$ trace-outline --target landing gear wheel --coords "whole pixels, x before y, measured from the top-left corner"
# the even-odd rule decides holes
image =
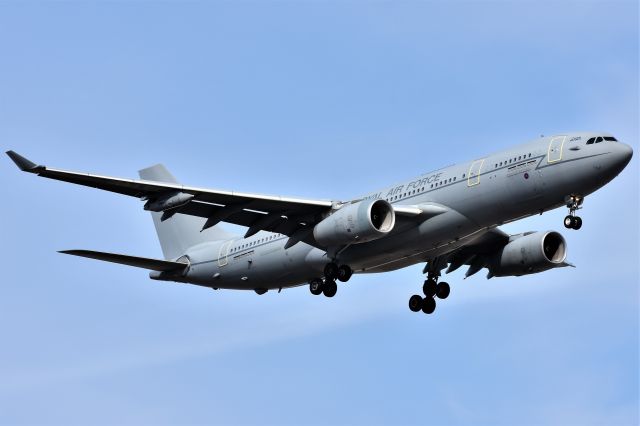
[[[423,298],[419,295],[413,295],[409,300],[409,306],[410,310],[414,312],[418,312],[422,309],[423,303]]]
[[[437,284],[436,296],[440,299],[445,299],[449,296],[450,292],[450,288],[449,284],[445,282],[440,282],[442,283]]]
[[[327,281],[329,282],[325,282],[322,291],[324,295],[325,296],[330,298],[334,296],[337,292],[337,284],[333,281]]]
[[[313,295],[319,295],[322,293],[323,289],[323,284],[322,280],[316,279],[311,281],[309,285],[310,291]]]
[[[564,226],[568,229],[574,229],[574,226],[575,220],[574,216],[568,215],[567,215],[564,220]]]
[[[424,295],[428,297],[432,297],[436,294],[437,288],[437,284],[435,280],[430,278],[426,280],[425,279],[423,286],[423,291]]]
[[[574,218],[573,229],[575,230],[579,230],[582,226],[582,221],[581,217],[575,216]]]
[[[346,265],[340,265],[342,266],[338,267],[337,274],[337,279],[342,282],[347,282],[351,277],[353,273],[350,267]]]
[[[434,297],[425,297],[422,301],[422,312],[426,314],[431,314],[435,311],[436,307],[436,303],[435,299],[432,298]]]
[[[324,268],[324,274],[325,278],[329,280],[333,280],[337,278],[338,272],[338,266],[334,263],[332,262],[327,264]]]

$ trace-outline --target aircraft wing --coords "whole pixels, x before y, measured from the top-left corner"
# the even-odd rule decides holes
[[[454,271],[464,265],[468,265],[469,267],[465,274],[465,278],[474,274],[483,268],[488,266],[488,257],[499,250],[509,242],[510,236],[498,228],[493,228],[469,244],[465,246],[448,256],[447,261],[449,265],[446,271],[447,274]]]
[[[56,169],[36,164],[12,151],[6,153],[22,171],[36,174],[43,177],[91,187],[147,200],[151,211],[163,211],[163,221],[178,213],[208,218],[203,230],[222,221],[249,227],[246,237],[263,230],[279,233],[316,245],[311,232],[313,226],[334,205],[333,201],[304,199],[199,188],[172,183],[111,177]],[[172,200],[176,201],[176,205],[171,204]]]
[[[465,278],[469,277],[484,268],[490,269],[487,278],[492,278],[493,274],[491,270],[491,265],[490,258],[498,252],[515,237],[528,235],[534,232],[526,232],[522,234],[513,235],[509,235],[497,228],[493,228],[471,243],[452,253],[444,259],[449,265],[446,271],[447,274],[454,271],[464,265],[468,265],[469,267],[465,274]],[[568,267],[566,266],[575,267],[574,265],[566,261],[557,266]]]
[[[178,184],[146,180],[137,180],[120,178],[56,169],[36,164],[12,151],[6,153],[21,170],[47,178],[105,190],[146,200],[145,209],[162,212],[162,220],[167,220],[176,213],[206,218],[203,230],[223,221],[247,227],[246,238],[262,230],[290,236],[289,246],[301,241],[320,248],[313,236],[313,227],[327,215],[333,207],[341,203],[332,201],[293,198],[192,187]],[[393,205],[395,212],[399,217],[410,220],[429,217],[448,211],[444,206],[436,205],[405,206],[401,205]]]

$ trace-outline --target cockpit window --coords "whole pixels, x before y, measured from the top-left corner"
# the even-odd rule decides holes
[[[599,143],[605,141],[612,141],[617,142],[617,139],[613,137],[609,136],[603,136],[605,137],[598,136],[600,137],[593,137],[589,139],[586,143],[587,144]]]

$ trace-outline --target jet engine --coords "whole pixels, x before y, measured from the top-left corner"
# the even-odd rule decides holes
[[[391,232],[395,224],[395,213],[392,206],[386,200],[374,199],[348,204],[343,206],[316,225],[313,231],[314,238],[321,245],[328,247],[368,242],[381,238]]]
[[[565,240],[559,232],[551,231],[546,232],[537,232],[517,236],[513,236],[511,241],[502,248],[502,249],[493,259],[491,270],[493,276],[517,276],[541,272],[550,269],[567,265],[565,262],[567,251],[567,245]]]

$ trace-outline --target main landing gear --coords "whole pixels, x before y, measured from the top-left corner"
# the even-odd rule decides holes
[[[566,216],[564,220],[564,226],[569,229],[577,230],[581,228],[582,224],[582,219],[578,216],[576,216],[576,211],[580,209],[583,202],[583,197],[576,195],[571,195],[566,198],[566,204],[569,209],[569,215]]]
[[[444,282],[438,282],[438,275],[434,274],[429,274],[423,285],[423,289],[424,297],[417,295],[413,295],[409,300],[409,307],[411,311],[416,312],[421,311],[426,314],[432,314],[436,308],[436,298],[444,300],[450,295],[450,287],[448,283]]]
[[[327,297],[331,297],[335,296],[337,289],[336,279],[341,282],[347,282],[351,277],[353,273],[352,269],[346,265],[342,265],[338,266],[336,263],[332,262],[326,265],[324,269],[324,280],[317,278],[312,280],[309,284],[310,292],[314,295],[318,295],[323,294]]]

